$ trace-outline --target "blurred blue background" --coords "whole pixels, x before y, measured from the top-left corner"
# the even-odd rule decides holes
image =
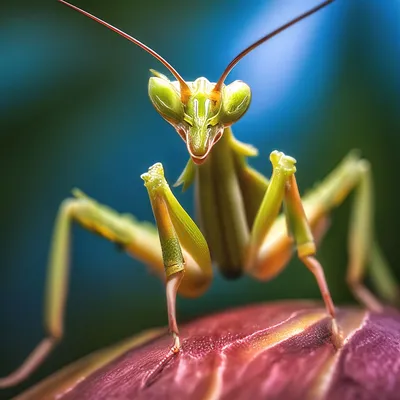
[[[59,204],[77,186],[96,199],[122,212],[131,212],[141,219],[153,221],[147,194],[139,175],[157,160],[163,162],[168,180],[172,183],[179,175],[187,160],[186,147],[174,130],[157,115],[147,96],[147,82],[150,68],[167,73],[156,60],[124,39],[55,1],[19,1],[0,3],[0,248],[0,376],[7,374],[21,362],[43,336],[42,308],[47,255],[54,220]],[[229,76],[228,81],[241,78],[253,88],[253,102],[246,116],[233,127],[237,137],[258,147],[261,155],[251,163],[265,173],[271,173],[268,157],[271,150],[278,149],[295,156],[298,162],[298,182],[303,191],[328,173],[351,148],[359,148],[372,163],[375,182],[377,236],[396,274],[400,279],[400,266],[397,261],[399,216],[398,209],[398,149],[400,145],[400,2],[396,0],[337,0],[334,4],[275,38],[246,57]],[[269,31],[317,4],[317,0],[220,1],[216,2],[148,0],[144,2],[75,0],[75,4],[128,32],[158,51],[189,81],[203,75],[212,81],[217,80],[227,63],[243,48]],[[19,388],[0,392],[0,398],[7,398],[67,363],[89,352],[149,327],[165,325],[167,321],[163,285],[142,265],[116,250],[113,245],[75,226],[73,230],[72,264],[65,339],[39,371]],[[196,300],[178,299],[179,321],[231,306],[264,300],[294,298],[320,298],[314,279],[295,259],[277,280],[262,284],[247,278],[227,283],[216,273],[215,282],[205,296]],[[332,226],[319,252],[334,299],[337,303],[354,302],[345,284],[347,226],[350,200],[334,213]],[[193,216],[192,189],[184,194],[177,190],[178,199]]]

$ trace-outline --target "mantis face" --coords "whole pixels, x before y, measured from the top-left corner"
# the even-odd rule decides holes
[[[186,143],[188,151],[193,161],[197,164],[203,163],[213,147],[222,136],[224,129],[239,120],[245,113],[250,105],[251,97],[251,91],[248,85],[241,81],[235,81],[228,85],[224,85],[219,92],[214,92],[215,84],[210,82],[205,78],[199,78],[192,82],[187,83],[189,91],[183,100],[179,81],[170,82],[165,76],[154,71],[155,76],[149,79],[149,96],[153,105],[163,118],[171,124]]]
[[[242,117],[248,109],[251,98],[251,92],[249,86],[239,80],[228,85],[224,84],[226,78],[239,61],[249,53],[274,36],[333,2],[333,0],[326,0],[317,6],[269,33],[250,45],[241,52],[228,64],[217,83],[211,83],[205,78],[199,78],[192,82],[185,82],[179,73],[162,57],[152,49],[137,39],[93,15],[79,8],[68,3],[64,0],[58,0],[62,3],[110,29],[141,48],[163,64],[177,80],[169,81],[167,77],[155,71],[152,71],[155,76],[149,79],[149,96],[154,106],[161,116],[171,124],[186,143],[191,158],[197,164],[203,163],[214,145],[222,136],[224,128],[231,125]]]

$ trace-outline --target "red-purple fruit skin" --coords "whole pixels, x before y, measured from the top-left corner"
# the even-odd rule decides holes
[[[62,371],[22,395],[18,399],[106,400],[117,399],[250,399],[375,400],[400,400],[400,313],[393,310],[387,310],[381,314],[375,314],[356,308],[343,308],[338,310],[338,322],[343,334],[343,345],[339,350],[333,345],[329,320],[323,308],[311,302],[282,302],[241,308],[198,319],[181,327],[182,349],[177,355],[170,354],[171,336],[164,334],[126,352],[89,374],[83,372],[69,379],[69,374]]]

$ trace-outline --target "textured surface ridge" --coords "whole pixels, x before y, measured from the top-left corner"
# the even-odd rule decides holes
[[[310,302],[283,302],[241,308],[197,319],[181,328],[182,351],[175,355],[169,351],[170,337],[164,333],[155,331],[146,338],[140,337],[124,342],[124,349],[108,353],[108,361],[67,381],[68,373],[61,371],[57,382],[64,381],[61,392],[54,383],[57,374],[18,399],[60,399],[64,400],[109,399],[199,399],[206,400],[229,399],[307,399],[324,400],[371,399],[396,400],[400,391],[400,313],[388,310],[381,314],[372,314],[356,308],[345,308],[338,310],[338,323],[343,333],[344,340],[343,345],[338,351],[333,344],[331,334],[331,323],[323,307]]]

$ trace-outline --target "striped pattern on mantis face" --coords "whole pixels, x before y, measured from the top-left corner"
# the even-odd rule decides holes
[[[397,293],[397,288],[373,235],[373,191],[369,164],[352,151],[327,178],[305,197],[300,197],[295,177],[295,159],[278,151],[271,152],[272,174],[270,180],[247,164],[247,158],[257,155],[256,149],[235,139],[230,127],[245,114],[250,104],[251,94],[249,86],[240,81],[224,85],[228,74],[242,58],[267,40],[333,2],[325,1],[250,45],[231,61],[216,83],[211,83],[205,78],[199,78],[192,82],[186,82],[168,62],[146,45],[109,24],[63,0],[59,1],[107,27],[140,47],[158,59],[174,76],[174,81],[155,71],[149,81],[149,97],[157,112],[172,125],[186,144],[190,158],[177,183],[185,189],[195,182],[200,229],[178,202],[165,179],[163,167],[159,162],[142,175],[149,195],[157,227],[138,221],[132,216],[118,213],[76,190],[73,197],[62,202],[56,221],[50,255],[46,297],[45,320],[47,336],[36,348],[21,367],[7,377],[0,379],[0,387],[11,386],[25,379],[48,355],[63,335],[63,321],[67,289],[69,236],[71,221],[77,222],[85,228],[119,244],[124,250],[150,267],[166,282],[169,327],[173,337],[172,352],[178,352],[181,346],[175,312],[176,293],[191,297],[200,296],[208,287],[212,279],[212,259],[226,278],[237,278],[244,272],[262,280],[271,279],[283,269],[292,256],[294,246],[299,258],[315,277],[332,323],[332,341],[338,348],[341,344],[341,335],[335,319],[335,310],[321,266],[315,257],[316,249],[315,241],[321,239],[326,229],[329,213],[342,202],[353,189],[357,188],[353,215],[350,228],[348,282],[355,296],[369,308],[379,311],[381,304],[362,283],[365,267],[369,264],[372,277],[386,300],[393,301]]]
[[[199,165],[205,161],[212,148],[221,138],[225,128],[231,125],[242,117],[250,106],[251,92],[249,86],[243,82],[236,81],[227,86],[223,86],[220,93],[213,92],[215,84],[211,83],[205,78],[200,78],[188,83],[190,94],[185,102],[181,100],[179,82],[170,82],[167,77],[156,72],[151,71],[158,76],[149,78],[149,96],[154,106],[161,116],[172,125],[187,144],[187,148],[192,160]]]

